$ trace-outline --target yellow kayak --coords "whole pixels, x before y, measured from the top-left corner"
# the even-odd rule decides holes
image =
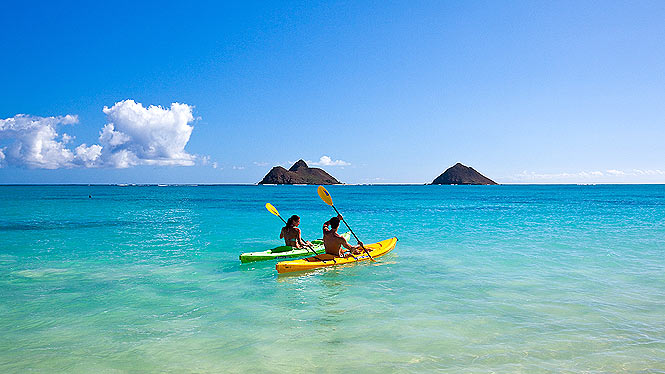
[[[283,261],[276,264],[277,273],[283,273],[307,270],[352,263],[369,260],[368,254],[364,253],[350,257],[341,258],[327,254],[323,254],[298,260],[287,261]],[[394,249],[398,239],[395,237],[375,243],[364,245],[374,259],[375,258],[382,256]]]

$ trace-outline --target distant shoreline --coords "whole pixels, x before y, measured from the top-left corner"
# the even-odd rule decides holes
[[[43,187],[50,186],[72,186],[93,187],[97,186],[134,187],[192,187],[235,186],[264,187],[268,188],[272,187],[283,186],[302,187],[315,186],[317,185],[269,184],[260,185],[253,183],[176,183],[172,184],[166,183],[133,183],[129,184],[119,183],[63,183],[59,184],[47,183],[42,184],[18,183],[0,184],[0,187],[19,186],[39,186]],[[337,184],[333,186],[430,186],[434,188],[441,188],[457,186],[491,188],[499,188],[502,186],[644,186],[648,185],[659,186],[665,186],[665,183],[504,183],[497,185],[459,185],[455,184],[447,185],[434,185],[427,183],[360,183],[356,184]]]

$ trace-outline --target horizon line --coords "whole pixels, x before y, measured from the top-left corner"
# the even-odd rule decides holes
[[[138,187],[155,186],[159,187],[178,186],[269,186],[316,186],[319,184],[269,184],[247,183],[0,183],[0,186],[106,186],[129,187]],[[327,185],[325,186],[549,186],[554,186],[558,185],[565,186],[630,185],[665,185],[665,182],[643,183],[499,183],[495,185],[467,184],[436,184],[415,182],[391,183],[346,183]]]

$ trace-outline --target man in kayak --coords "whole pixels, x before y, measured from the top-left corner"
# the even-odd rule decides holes
[[[296,215],[292,215],[287,221],[285,227],[283,227],[280,233],[280,240],[281,238],[285,239],[285,244],[292,247],[296,248],[300,248],[311,247],[312,243],[308,241],[304,241],[301,235],[301,231],[298,227],[300,223],[300,217]]]
[[[361,247],[363,243],[359,241],[357,246],[350,245],[345,238],[338,234],[337,232],[342,216],[338,215],[337,217],[333,217],[323,224],[323,237],[325,252],[336,257],[345,257],[351,255],[351,253],[356,254],[362,253]],[[342,249],[342,246],[350,251],[348,253]]]

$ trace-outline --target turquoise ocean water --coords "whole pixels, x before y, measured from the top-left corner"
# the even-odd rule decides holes
[[[279,245],[280,221],[265,210],[264,203],[273,203],[283,215],[300,214],[305,239],[319,238],[321,224],[334,214],[317,196],[315,186],[0,186],[0,373],[164,373],[325,372],[570,373],[665,372],[665,186],[598,186],[335,186],[328,188],[335,202],[362,240],[368,243],[396,236],[400,239],[395,250],[377,261],[289,276],[277,276],[273,262],[240,265],[238,254]]]

